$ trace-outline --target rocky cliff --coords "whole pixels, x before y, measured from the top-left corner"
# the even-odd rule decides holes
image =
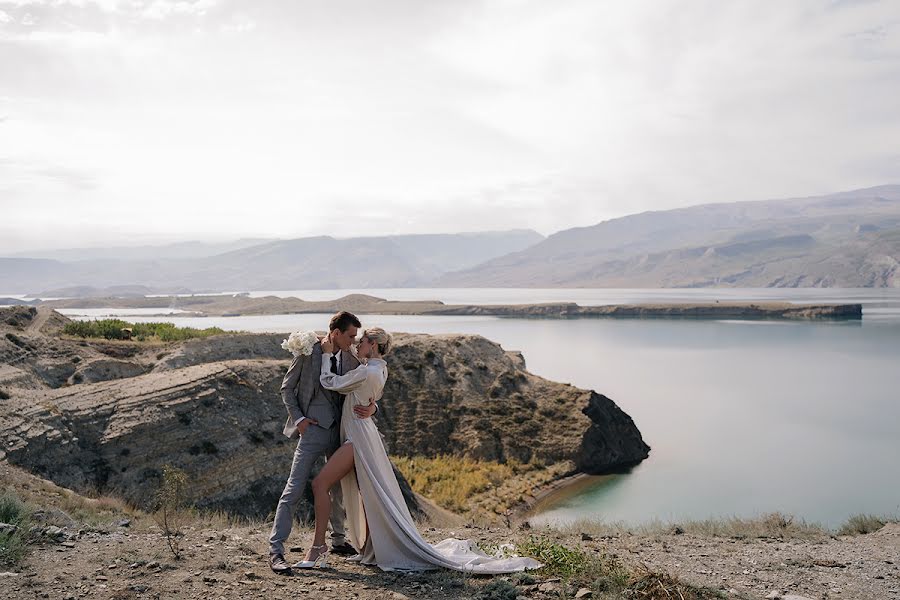
[[[174,464],[190,474],[192,499],[199,507],[213,507],[241,514],[263,515],[272,510],[290,466],[292,444],[280,434],[285,414],[278,390],[289,361],[279,346],[284,335],[227,335],[179,344],[157,345],[77,341],[27,331],[27,323],[6,324],[0,344],[0,360],[20,375],[0,381],[0,427],[4,442],[0,458],[78,491],[119,495],[141,506],[156,490],[163,464]],[[569,460],[583,472],[598,473],[620,469],[644,459],[649,452],[632,420],[607,398],[596,393],[545,380],[527,372],[522,358],[479,336],[398,335],[389,362],[390,374],[378,418],[388,451],[393,455],[432,456],[451,454],[479,459],[557,464]],[[41,377],[50,364],[58,373],[53,377]]]

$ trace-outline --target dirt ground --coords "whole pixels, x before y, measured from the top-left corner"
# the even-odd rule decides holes
[[[182,540],[183,558],[175,561],[158,529],[146,526],[114,528],[108,532],[63,530],[56,540],[36,545],[18,567],[0,575],[0,594],[8,598],[163,598],[285,598],[352,598],[375,600],[414,598],[471,598],[486,594],[484,586],[495,579],[445,571],[411,574],[386,573],[335,557],[327,570],[296,571],[292,577],[276,576],[267,568],[267,527],[262,525],[227,528],[187,528]],[[709,587],[729,598],[774,598],[780,594],[812,599],[900,599],[900,525],[890,524],[870,535],[794,539],[739,539],[686,534],[648,535],[619,534],[603,536],[549,534],[565,545],[591,552],[615,554],[628,565],[645,565],[653,570],[668,572],[686,582]],[[459,528],[454,530],[425,528],[423,533],[431,542],[451,536],[496,544],[520,539],[534,533],[519,530]],[[557,579],[537,575],[519,584],[519,598],[573,598],[579,589]],[[299,560],[311,538],[311,531],[303,528],[292,535],[289,561]]]

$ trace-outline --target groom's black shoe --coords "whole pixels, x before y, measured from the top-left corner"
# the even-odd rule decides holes
[[[271,570],[277,574],[282,575],[289,575],[292,573],[290,565],[286,561],[282,554],[269,554],[269,562]]]
[[[352,556],[358,554],[357,550],[353,546],[346,542],[342,544],[338,545],[332,545],[331,552],[337,555],[346,556]]]

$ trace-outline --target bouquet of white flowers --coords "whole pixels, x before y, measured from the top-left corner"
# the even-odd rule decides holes
[[[289,338],[283,341],[281,345],[282,348],[291,352],[295,357],[303,355],[310,355],[314,346],[319,339],[315,331],[299,331],[290,334]]]

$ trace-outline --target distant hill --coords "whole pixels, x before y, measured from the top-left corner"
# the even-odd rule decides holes
[[[750,202],[708,204],[672,210],[647,212],[559,232],[546,238],[531,230],[457,234],[392,236],[343,239],[320,237],[270,241],[244,246],[241,240],[227,251],[211,255],[176,256],[179,245],[166,246],[160,256],[135,259],[113,247],[101,258],[82,259],[80,251],[58,259],[27,257],[0,258],[0,295],[69,290],[75,295],[95,295],[98,287],[106,294],[160,293],[259,290],[419,287],[900,287],[900,185],[889,185],[814,197]]]
[[[116,249],[110,249],[105,257],[86,260],[59,260],[24,258],[0,258],[0,293],[31,293],[66,290],[77,292],[97,288],[120,290],[127,295],[141,289],[150,289],[157,293],[191,290],[197,292],[212,291],[379,287],[410,287],[426,285],[446,272],[469,268],[491,258],[518,251],[544,240],[543,236],[531,230],[512,230],[499,232],[396,236],[341,239],[320,237],[273,241],[241,248],[210,256],[179,258],[169,257],[135,259],[119,257]]]
[[[154,245],[83,248],[74,248],[12,253],[11,258],[42,258],[67,262],[102,259],[114,257],[120,260],[136,260],[181,259],[207,257],[272,241],[271,239],[247,238],[229,242],[214,243],[191,241]]]
[[[607,221],[593,226],[564,230],[533,246],[439,278],[436,285],[467,287],[813,287],[900,287],[900,185],[891,185],[809,198],[705,205],[673,210],[649,212]]]

